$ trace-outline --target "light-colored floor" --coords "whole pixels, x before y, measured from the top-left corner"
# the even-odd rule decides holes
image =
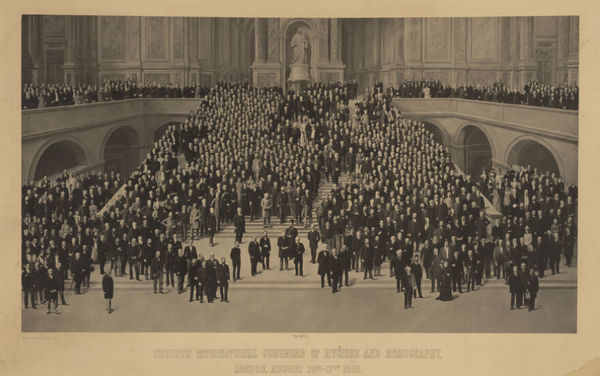
[[[321,288],[316,266],[309,263],[309,251],[305,254],[304,277],[295,277],[292,262],[288,271],[280,271],[276,248],[272,253],[271,270],[261,271],[259,275],[251,278],[247,246],[247,239],[243,239],[241,280],[230,284],[229,303],[221,303],[218,298],[213,304],[188,301],[189,294],[180,295],[170,287],[165,295],[153,294],[151,281],[130,281],[128,277],[115,277],[114,313],[106,313],[98,270],[93,274],[90,288],[81,295],[67,294],[68,306],[59,306],[60,315],[46,313],[46,307],[38,306],[38,310],[22,309],[22,330],[26,332],[370,332],[576,332],[577,268],[562,266],[561,274],[541,279],[536,311],[510,310],[508,289],[501,280],[491,279],[476,291],[462,294],[456,293],[454,301],[442,302],[435,299],[438,293],[430,294],[429,280],[422,281],[424,298],[413,300],[414,309],[404,310],[403,294],[395,292],[395,279],[389,277],[387,263],[382,266],[382,276],[372,280],[363,280],[360,273],[350,272],[351,287],[343,287],[339,293],[333,295],[330,288]],[[206,239],[195,244],[207,256],[212,252],[219,258],[229,254],[231,239],[222,238],[213,248],[208,247]]]

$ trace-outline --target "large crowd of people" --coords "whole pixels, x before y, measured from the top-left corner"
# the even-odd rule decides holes
[[[218,288],[222,301],[228,301],[227,290],[230,278],[239,279],[241,243],[246,220],[259,220],[269,229],[272,217],[289,226],[276,242],[281,269],[288,268],[288,260],[293,259],[297,275],[302,275],[305,247],[299,238],[296,223],[312,229],[308,236],[311,262],[317,264],[323,288],[326,279],[335,294],[348,280],[349,271],[358,272],[365,280],[381,276],[382,263],[389,262],[389,276],[396,279],[396,292],[404,292],[406,309],[412,306],[413,295],[421,297],[421,281],[427,277],[441,300],[451,300],[453,291],[473,290],[493,275],[516,285],[509,273],[516,266],[522,292],[527,291],[532,268],[542,277],[547,266],[557,273],[561,254],[570,254],[576,235],[576,188],[565,191],[558,177],[536,173],[507,174],[498,180],[506,196],[516,197],[504,210],[505,218],[492,226],[485,213],[485,189],[456,170],[445,147],[437,143],[421,122],[405,119],[392,105],[392,94],[378,86],[368,91],[352,117],[348,105],[354,89],[350,83],[315,83],[298,93],[277,88],[254,88],[245,83],[220,83],[206,91],[197,109],[180,125],[171,125],[153,147],[141,164],[124,182],[116,174],[96,174],[79,180],[66,174],[53,182],[47,180],[23,187],[23,286],[26,298],[32,295],[32,302],[52,301],[56,275],[64,292],[64,279],[72,277],[76,294],[88,281],[95,263],[101,272],[136,280],[152,279],[154,293],[162,292],[164,280],[181,294],[189,287],[189,300],[216,300]],[[219,262],[212,253],[206,257],[191,242],[201,237],[208,237],[210,245],[223,223],[233,223],[237,242],[231,251],[232,274],[224,257]],[[259,263],[268,269],[271,242],[266,232],[263,237],[248,243],[253,276]],[[322,178],[333,182],[334,187],[317,208],[312,207]],[[99,209],[114,195],[123,182],[125,193],[98,214]],[[351,176],[348,184],[338,184],[342,173]],[[187,163],[180,165],[177,156],[183,154]],[[535,211],[535,220],[527,213]]]
[[[94,85],[90,84],[84,85],[56,84],[36,84],[28,83],[24,84],[22,94],[22,110],[40,108],[84,104],[138,98],[202,98],[210,91],[208,86],[194,82],[189,85],[180,86],[179,84],[163,84],[155,82],[139,83],[131,79],[126,80],[106,80],[100,85]]]
[[[495,82],[491,84],[475,84],[467,83],[454,86],[439,81],[423,80],[404,81],[401,85],[389,89],[389,93],[395,97],[406,98],[455,98],[502,103],[528,105],[573,110],[578,110],[578,86],[574,84],[547,84],[536,81],[528,82],[522,89],[508,86],[501,82]]]

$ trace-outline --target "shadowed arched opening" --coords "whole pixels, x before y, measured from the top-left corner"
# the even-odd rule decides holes
[[[78,166],[85,166],[88,162],[83,148],[75,142],[70,140],[63,140],[52,144],[46,148],[44,152],[41,155],[35,169],[34,180],[42,179],[45,175],[49,177],[63,172],[64,170],[68,170]]]
[[[481,174],[483,170],[489,171],[492,166],[492,149],[490,141],[484,132],[479,127],[472,125],[468,125],[462,128],[458,136],[458,145],[464,146],[464,164],[463,168],[465,173],[471,175],[476,181]]]
[[[154,132],[153,136],[154,142],[156,142],[164,135],[167,130],[169,126],[179,124],[178,122],[168,122],[158,127]]]
[[[113,171],[121,174],[121,176],[128,176],[134,169],[138,167],[139,161],[139,137],[136,131],[130,127],[123,126],[116,129],[111,133],[106,142],[103,151],[103,157],[105,161],[105,172],[111,172]]]
[[[433,135],[435,141],[440,144],[445,145],[448,143],[447,136],[443,130],[437,125],[430,122],[424,121],[420,121],[424,124],[424,128]]]
[[[513,146],[508,155],[507,162],[509,165],[530,166],[537,169],[542,173],[548,172],[560,175],[558,164],[552,152],[545,146],[531,139],[525,139],[518,142]]]

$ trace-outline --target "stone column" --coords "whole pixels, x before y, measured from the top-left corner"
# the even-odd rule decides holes
[[[63,67],[64,74],[63,78],[66,83],[74,84],[78,81],[76,69],[78,65],[78,43],[79,37],[78,20],[78,16],[68,16],[66,26],[66,41],[65,60]]]
[[[579,41],[579,16],[570,16],[569,19],[570,26],[569,39],[569,56],[567,65],[568,69],[568,81],[578,83],[578,63]]]
[[[279,19],[255,18],[255,60],[252,66],[253,85],[258,87],[273,86],[281,86],[282,74],[281,65],[279,57]]]
[[[183,27],[184,35],[183,39],[184,61],[184,66],[183,85],[191,83],[190,74],[190,48],[191,44],[190,41],[190,37],[191,19],[184,17],[183,20]]]
[[[519,65],[519,86],[522,87],[528,82],[537,78],[537,71],[538,65],[535,60],[534,41],[534,17],[520,17],[519,20],[520,38],[519,53],[520,58]]]
[[[265,25],[267,20],[263,18],[255,18],[255,59],[254,64],[258,64],[265,63],[267,58],[266,49],[266,40],[267,38]]]

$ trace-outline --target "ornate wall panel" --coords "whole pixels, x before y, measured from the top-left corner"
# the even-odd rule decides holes
[[[406,50],[405,48],[406,56],[411,60],[419,60],[421,56],[422,45],[421,40],[421,19],[416,19],[408,18],[406,24]]]
[[[100,19],[100,55],[99,57],[101,61],[106,60],[124,60],[124,17],[110,16],[102,16]]]
[[[442,81],[443,83],[447,83],[450,82],[450,73],[447,71],[426,71],[423,73],[423,77],[425,80],[429,80]]]
[[[198,27],[199,35],[198,39],[199,43],[198,48],[198,58],[201,60],[212,60],[212,42],[213,38],[212,25],[212,19],[208,18],[200,18],[198,21]]]
[[[145,58],[149,60],[169,60],[169,19],[166,17],[144,17],[145,27]]]
[[[469,74],[468,81],[472,83],[473,84],[491,84],[497,80],[497,76],[496,72],[492,71],[470,71]]]
[[[470,32],[471,46],[471,57],[473,61],[494,61],[497,59],[498,41],[498,18],[490,17],[486,17],[484,18],[475,18],[471,19],[471,28]]]
[[[384,20],[383,35],[383,62],[384,64],[393,62],[394,58],[395,44],[395,35],[396,29],[395,31],[393,20]]]
[[[279,19],[272,18],[268,20],[268,60],[272,62],[277,62],[280,60],[279,53]]]
[[[66,35],[66,16],[59,16],[47,15],[43,17],[43,21],[44,33],[45,37],[56,38],[64,38]]]
[[[169,73],[144,73],[144,81],[145,83],[154,82],[159,83],[164,85],[170,83],[171,81],[171,74]]]
[[[464,62],[466,59],[466,22],[465,18],[456,18],[453,20],[454,40],[454,44],[453,48],[454,52],[454,60],[457,62]]]
[[[452,35],[451,32],[451,18],[429,18],[424,19],[425,25],[425,62],[450,62],[451,40]]]
[[[127,60],[138,60],[140,55],[139,53],[140,43],[140,17],[126,17],[126,56]]]
[[[184,19],[180,17],[172,18],[173,26],[173,58],[178,59],[183,59],[184,55]]]

